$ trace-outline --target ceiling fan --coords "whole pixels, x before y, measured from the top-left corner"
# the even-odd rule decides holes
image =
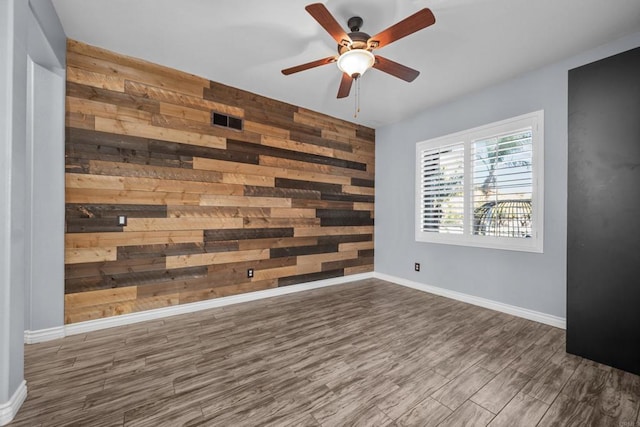
[[[337,98],[343,98],[349,95],[353,81],[359,78],[370,68],[374,68],[411,83],[419,75],[419,71],[372,53],[374,49],[382,48],[404,37],[434,24],[436,19],[430,9],[425,8],[417,12],[392,26],[373,36],[360,31],[363,22],[362,18],[356,16],[349,19],[347,24],[351,32],[347,34],[325,6],[321,3],[316,3],[306,6],[307,12],[338,42],[338,55],[321,59],[282,70],[283,75],[288,75],[331,63],[337,62],[337,66],[343,73],[337,96]]]

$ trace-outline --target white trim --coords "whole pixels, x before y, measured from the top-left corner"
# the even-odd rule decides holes
[[[65,337],[65,328],[66,327],[62,326],[50,328],[37,330],[24,330],[24,344],[31,344],[43,342]]]
[[[140,312],[70,324],[64,327],[65,335],[75,335],[108,328],[125,325],[203,310],[278,296],[324,287],[348,283],[373,277],[373,273],[363,273],[299,284],[236,295],[208,300]]]
[[[23,380],[11,397],[8,402],[0,403],[0,426],[6,425],[12,421],[20,408],[24,402],[27,396],[27,389],[26,382],[27,381]]]
[[[561,317],[556,316],[532,310],[499,302],[467,294],[438,287],[424,284],[398,277],[389,275],[383,273],[375,272],[373,277],[383,280],[407,287],[471,304],[501,312],[545,324],[566,330],[566,319]]]

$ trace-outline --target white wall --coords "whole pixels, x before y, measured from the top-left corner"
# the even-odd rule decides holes
[[[21,403],[16,397],[25,392],[24,381],[24,348],[25,308],[30,307],[42,312],[59,311],[60,304],[40,301],[25,301],[25,291],[30,284],[30,267],[46,269],[53,266],[53,275],[48,277],[46,284],[41,282],[33,284],[31,296],[42,293],[41,287],[49,286],[49,296],[57,301],[64,300],[63,265],[50,265],[45,259],[60,263],[64,245],[59,245],[53,255],[32,250],[32,241],[39,246],[41,241],[51,239],[59,244],[64,231],[60,226],[60,215],[64,216],[64,189],[63,170],[52,177],[38,173],[31,175],[30,164],[36,167],[45,159],[30,158],[44,143],[43,154],[64,151],[64,135],[62,130],[64,114],[64,81],[64,32],[49,0],[38,0],[32,4],[23,0],[0,0],[0,406],[0,425],[11,419]],[[41,98],[42,102],[51,103],[52,107],[35,108],[39,114],[52,114],[48,121],[34,115],[33,122],[34,151],[28,150],[29,142],[27,136],[28,118],[29,57],[42,66],[42,70],[32,74],[41,84],[48,82],[53,84]],[[31,210],[32,188],[38,189],[35,195],[51,192],[58,200],[44,211]],[[32,223],[38,223],[47,229],[31,229]],[[64,163],[60,155],[48,161]],[[61,314],[55,322],[61,326]]]
[[[640,32],[619,40],[445,104],[422,112],[402,122],[376,129],[376,193],[375,268],[377,272],[532,310],[555,316],[566,317],[566,275],[567,123],[568,87],[567,70],[640,46]],[[545,113],[545,182],[544,253],[540,254],[415,242],[414,237],[414,184],[415,146],[417,142],[531,112],[542,109]],[[413,272],[413,262],[421,262],[421,272]]]
[[[34,62],[29,58],[27,117],[27,170],[28,188],[27,211],[28,231],[26,260],[27,264],[27,274],[25,288],[25,330],[34,331],[60,327],[64,322],[64,185],[64,107],[65,77]]]

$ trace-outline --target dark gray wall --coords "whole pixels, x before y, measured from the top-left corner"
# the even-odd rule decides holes
[[[640,375],[640,262],[640,148],[640,47],[573,70],[569,71],[569,137],[568,204],[567,351],[572,353],[635,373]]]
[[[375,264],[377,272],[537,311],[559,317],[566,318],[566,273],[567,129],[567,73],[570,69],[640,45],[640,32],[538,70],[523,75],[444,105],[427,110],[402,122],[378,129],[376,133],[376,201]],[[541,109],[545,112],[545,217],[544,253],[540,254],[425,243],[419,243],[414,240],[414,171],[416,142],[475,127]],[[422,262],[422,272],[413,272],[414,261]]]

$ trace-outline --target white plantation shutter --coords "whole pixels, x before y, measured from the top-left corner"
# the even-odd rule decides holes
[[[474,216],[473,233],[491,236],[529,238],[532,233],[531,212],[533,181],[532,167],[533,161],[532,128],[521,130],[489,138],[472,141],[471,145],[472,153],[473,193],[472,193]]]
[[[544,146],[543,111],[537,111],[453,134],[416,143],[416,172],[415,237],[417,241],[535,252],[543,252],[544,192]]]
[[[428,232],[462,234],[464,230],[464,142],[421,151],[421,190],[422,194],[421,219],[421,231]]]

